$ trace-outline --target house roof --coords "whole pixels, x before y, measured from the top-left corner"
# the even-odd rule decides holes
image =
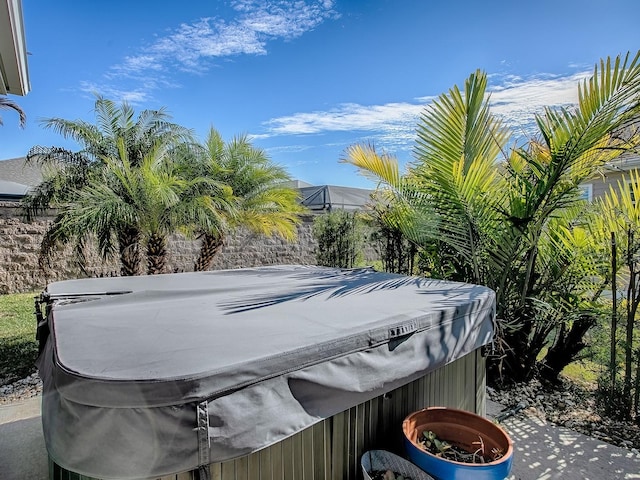
[[[335,209],[339,209],[351,211],[364,209],[369,202],[372,190],[359,188],[327,185],[299,188],[302,198],[301,203],[312,211],[319,212],[327,212]]]
[[[295,179],[290,181],[284,182],[282,184],[283,186],[291,188],[296,188],[298,189],[306,187],[311,187],[312,185],[304,181],[297,179]]]
[[[27,54],[21,0],[0,0],[0,94],[11,94],[24,96],[31,90],[28,71]]]
[[[0,201],[11,201],[20,200],[24,197],[31,187],[21,184],[0,179]]]
[[[607,162],[604,167],[605,171],[613,171],[624,172],[640,168],[640,152],[636,151],[626,151],[615,159],[610,162]],[[629,122],[619,133],[618,131],[615,136],[618,140],[622,140],[628,145],[637,144],[637,137],[640,133],[640,119]]]
[[[286,183],[290,187],[299,189],[301,199],[301,203],[314,213],[326,212],[338,209],[351,211],[364,209],[369,202],[373,190],[351,187],[328,185],[314,186],[299,180]],[[30,187],[40,184],[43,179],[42,168],[37,162],[27,163],[25,157],[0,160],[0,198],[17,195],[24,196]]]
[[[629,152],[622,155],[616,159],[611,162],[605,163],[605,169],[613,171],[628,171],[640,168],[640,155],[633,153]]]
[[[0,160],[0,180],[18,183],[28,186],[37,186],[43,179],[41,167],[35,162],[27,164],[24,156],[16,158],[4,160]]]

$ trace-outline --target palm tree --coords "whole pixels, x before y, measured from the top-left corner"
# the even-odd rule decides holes
[[[382,182],[391,198],[407,213],[396,221],[407,237],[424,247],[428,242],[435,243],[450,258],[458,279],[486,285],[496,290],[498,307],[497,342],[501,348],[492,365],[494,374],[502,370],[515,380],[522,380],[532,375],[539,350],[546,340],[543,329],[538,331],[535,301],[541,287],[540,241],[549,231],[549,220],[559,212],[578,201],[577,186],[606,162],[638,144],[615,135],[639,114],[640,106],[640,51],[636,56],[604,60],[595,69],[593,77],[579,86],[579,106],[575,109],[548,110],[535,118],[541,134],[524,148],[514,148],[500,167],[496,164],[508,141],[507,129],[490,113],[484,72],[476,72],[465,82],[464,94],[456,87],[438,98],[423,114],[418,125],[414,161],[406,175],[399,174],[396,159],[378,156],[373,149],[357,146],[348,150],[345,160]]]
[[[179,229],[193,224],[206,206],[211,204],[210,199],[194,196],[193,192],[198,191],[198,183],[208,183],[206,178],[185,179],[181,174],[180,159],[173,156],[160,144],[153,147],[141,158],[136,159],[136,166],[130,161],[124,139],[119,140],[119,154],[117,158],[103,157],[103,167],[99,172],[95,172],[86,186],[76,191],[55,223],[62,232],[82,238],[92,234],[97,238],[101,250],[108,248],[115,236],[127,231],[137,231],[144,246],[147,262],[147,274],[156,274],[165,272],[168,236]]]
[[[449,248],[455,255],[446,254],[458,273],[455,279],[489,285],[492,271],[486,261],[490,260],[487,249],[492,240],[486,235],[498,233],[487,227],[498,223],[500,214],[495,204],[500,205],[499,195],[504,189],[504,181],[496,167],[496,159],[506,144],[507,132],[501,122],[490,114],[486,93],[486,75],[477,71],[466,80],[464,93],[455,87],[442,96],[421,116],[415,150],[416,159],[406,174],[400,174],[396,158],[387,155],[379,156],[373,147],[357,145],[349,148],[344,160],[360,168],[362,172],[385,185],[384,199],[398,205],[393,220],[394,225],[400,228],[408,239],[419,245],[435,242],[442,248]]]
[[[607,317],[606,313],[611,303],[602,293],[610,286],[609,258],[608,249],[611,240],[595,234],[593,227],[599,223],[600,218],[586,201],[581,201],[574,206],[564,209],[551,218],[539,243],[536,272],[538,276],[531,303],[536,313],[535,327],[529,341],[529,350],[541,352],[547,339],[552,339],[543,358],[536,363],[536,369],[540,378],[550,382],[556,382],[564,368],[581,356],[587,346],[586,335],[589,330]]]
[[[19,114],[19,124],[21,128],[24,128],[26,124],[26,115],[24,111],[19,107],[19,105],[14,102],[6,96],[0,96],[0,109],[11,109],[15,111]],[[2,119],[0,116],[0,125],[3,125]]]
[[[150,151],[160,148],[169,151],[191,141],[191,131],[169,121],[169,117],[164,110],[143,110],[136,119],[134,109],[124,101],[121,105],[97,95],[94,108],[96,125],[80,120],[67,120],[60,118],[51,118],[44,121],[44,127],[58,132],[65,138],[75,140],[82,149],[77,152],[58,147],[33,147],[27,155],[27,162],[38,162],[44,168],[45,180],[25,197],[23,205],[27,219],[30,219],[48,207],[64,208],[77,192],[89,185],[95,173],[99,174],[107,163],[123,159],[122,148],[126,151],[126,158],[132,168],[137,168]],[[108,242],[117,242],[122,275],[134,275],[139,272],[141,260],[139,245],[141,235],[135,224],[126,224],[113,235],[105,235],[100,239],[103,255],[114,251],[114,245]],[[85,238],[74,232],[65,233],[60,229],[64,223],[56,221],[44,239],[41,248],[41,259],[48,259],[55,245],[71,238]],[[75,246],[79,252],[84,245],[80,243]]]
[[[506,330],[501,337],[509,345],[502,362],[517,380],[525,379],[533,374],[537,354],[544,344],[545,338],[536,332],[537,319],[532,316],[532,303],[540,292],[539,241],[547,230],[549,221],[559,212],[578,202],[577,186],[596,173],[602,166],[630,149],[637,148],[638,140],[621,138],[617,133],[640,114],[640,51],[632,58],[628,55],[602,61],[595,67],[593,76],[579,85],[579,103],[576,109],[546,109],[545,114],[536,117],[541,137],[530,142],[528,149],[515,149],[510,157],[507,170],[507,178],[510,186],[506,214],[507,224],[510,235],[517,243],[502,240],[500,245],[508,244],[509,262],[502,265],[504,272],[496,288],[503,292],[500,306],[502,315],[518,321],[518,328]]]
[[[246,136],[238,136],[227,144],[215,129],[211,128],[199,158],[196,170],[201,172],[202,176],[215,180],[219,184],[227,185],[233,193],[233,203],[228,205],[216,221],[210,222],[207,228],[202,225],[196,226],[200,229],[202,242],[199,255],[194,265],[194,271],[204,271],[209,269],[214,259],[224,244],[226,236],[242,227],[261,235],[277,235],[288,240],[296,239],[299,214],[305,210],[298,201],[298,193],[293,189],[284,185],[290,178],[284,169],[270,161],[264,151],[253,146]]]

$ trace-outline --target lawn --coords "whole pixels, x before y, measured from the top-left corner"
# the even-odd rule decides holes
[[[34,364],[38,348],[35,338],[35,332],[36,328],[34,312],[34,293],[21,294],[0,295],[0,385],[10,383],[25,377],[36,371]]]

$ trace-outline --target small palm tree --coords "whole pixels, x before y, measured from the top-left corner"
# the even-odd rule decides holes
[[[19,116],[19,124],[21,128],[24,128],[26,124],[26,115],[24,111],[20,108],[18,104],[17,104],[7,97],[3,96],[0,96],[0,109],[11,109],[17,112]],[[0,125],[3,125],[2,118],[0,116]]]
[[[144,245],[147,262],[147,274],[156,274],[165,272],[168,236],[177,230],[193,222],[192,205],[200,200],[185,193],[194,191],[194,183],[205,180],[188,180],[180,176],[180,165],[159,145],[149,150],[144,157],[136,159],[137,167],[129,159],[124,140],[120,140],[118,158],[103,158],[103,168],[91,176],[91,181],[83,188],[76,191],[64,210],[53,225],[66,235],[72,235],[83,239],[90,235],[97,237],[102,251],[109,248],[114,238],[126,231],[135,231],[139,237],[138,241]]]
[[[163,153],[154,153],[159,157],[191,141],[191,131],[169,121],[169,117],[164,110],[143,110],[136,119],[134,109],[124,101],[121,105],[97,95],[94,108],[97,123],[93,124],[80,120],[67,120],[60,118],[51,118],[44,121],[44,126],[59,133],[65,138],[76,140],[82,149],[76,152],[61,147],[33,147],[27,155],[27,162],[36,162],[44,168],[45,180],[28,194],[23,201],[25,215],[29,220],[46,208],[55,207],[63,210],[69,202],[75,200],[76,194],[102,174],[103,169],[107,163],[120,161],[125,157],[131,168],[137,168],[150,151],[162,149]],[[114,236],[105,234],[100,240],[102,253],[106,254],[114,251],[115,246],[109,242],[117,243],[122,275],[135,275],[139,273],[141,260],[139,245],[141,233],[135,224],[123,224]],[[66,233],[61,230],[63,222],[55,221],[52,230],[45,235],[41,248],[41,260],[49,259],[54,246],[71,238],[80,239],[85,237],[74,231]],[[78,253],[83,249],[83,242],[76,245]],[[124,157],[121,151],[123,147],[126,152]]]
[[[204,176],[229,187],[233,193],[233,199],[215,222],[211,222],[205,229],[200,225],[202,243],[198,257],[194,265],[194,271],[204,271],[209,269],[215,257],[223,246],[226,236],[242,227],[261,235],[277,235],[288,240],[296,239],[299,216],[305,209],[299,204],[297,191],[283,184],[291,178],[283,168],[271,162],[264,151],[253,146],[246,136],[235,137],[230,143],[225,143],[219,133],[211,128],[199,158],[197,170]]]

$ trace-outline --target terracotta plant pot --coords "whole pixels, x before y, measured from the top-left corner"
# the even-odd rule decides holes
[[[372,480],[371,474],[375,471],[383,471],[390,470],[412,480],[433,480],[433,478],[410,462],[390,452],[383,450],[372,450],[364,453],[361,458],[361,463],[363,474],[365,480]]]
[[[501,427],[478,415],[466,411],[443,407],[430,407],[410,414],[403,422],[403,431],[405,438],[405,444],[409,460],[431,475],[437,480],[503,480],[510,474],[513,456],[513,443],[510,437]],[[423,449],[418,442],[424,431],[433,431],[439,440],[445,440],[449,443],[468,452],[477,451],[480,440],[484,445],[484,452],[490,452],[496,448],[503,454],[499,459],[485,463],[465,463],[454,461],[437,456]]]

